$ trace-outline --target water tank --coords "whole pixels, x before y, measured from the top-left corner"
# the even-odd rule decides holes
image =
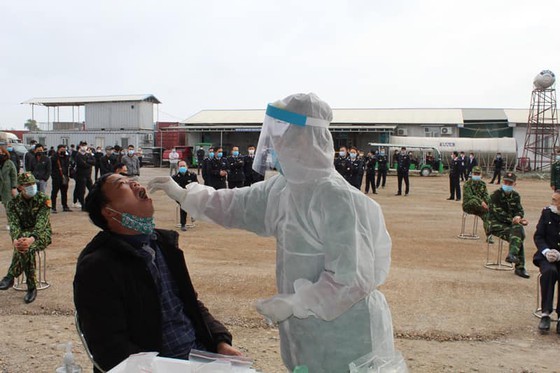
[[[534,79],[534,83],[533,81],[534,86],[536,89],[543,90],[548,88],[552,86],[555,82],[555,76],[553,72],[549,70],[542,70]]]

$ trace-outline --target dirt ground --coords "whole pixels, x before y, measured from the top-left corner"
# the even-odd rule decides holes
[[[542,335],[537,332],[538,319],[531,314],[536,307],[536,280],[538,271],[530,261],[535,250],[532,238],[542,207],[549,204],[551,192],[546,180],[519,179],[517,188],[530,223],[526,230],[526,258],[530,279],[523,279],[511,273],[485,269],[486,245],[483,239],[475,241],[457,239],[461,222],[461,202],[448,201],[448,177],[438,177],[412,177],[410,196],[394,196],[397,177],[389,177],[386,188],[371,196],[382,206],[387,226],[393,240],[392,266],[388,280],[381,288],[391,308],[397,347],[405,357],[411,372],[560,372],[560,364],[557,357],[560,349],[560,336],[554,333]],[[239,230],[227,230],[209,223],[197,222],[195,227],[186,232],[180,232],[180,241],[195,285],[201,298],[215,316],[229,327],[234,337],[234,344],[254,360],[254,367],[264,372],[285,372],[279,354],[279,341],[277,329],[266,325],[253,306],[255,299],[274,295],[275,240]],[[91,367],[75,329],[73,315],[72,284],[77,256],[98,230],[86,215],[75,208],[75,212],[52,215],[53,241],[47,252],[47,278],[51,285],[48,289],[40,291],[34,304],[24,305],[23,293],[12,289],[0,292],[0,372],[53,372],[62,360],[63,350],[60,345],[71,340],[77,360],[87,372]],[[155,199],[157,227],[176,230],[176,204],[160,193],[151,196]],[[0,275],[4,274],[10,262],[11,251],[8,233],[4,229],[0,233]],[[165,169],[144,168],[141,180],[144,184],[153,176],[167,174]],[[1,217],[0,227],[5,227],[5,218]],[[491,191],[497,185],[489,185]]]

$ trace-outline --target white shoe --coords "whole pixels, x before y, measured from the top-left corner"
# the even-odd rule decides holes
[[[81,208],[82,207],[80,203],[78,202],[76,203],[74,203],[73,206],[75,208]]]
[[[9,231],[10,231],[10,226],[8,225],[6,225],[6,230]]]

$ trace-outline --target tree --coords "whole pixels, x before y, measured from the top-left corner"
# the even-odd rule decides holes
[[[30,131],[40,131],[40,128],[39,128],[36,120],[32,119],[29,119],[25,122],[24,127],[26,128]]]

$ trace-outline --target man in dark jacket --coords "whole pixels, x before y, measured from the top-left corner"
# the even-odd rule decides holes
[[[495,180],[497,176],[497,184],[500,184],[501,180],[501,173],[503,168],[504,162],[502,158],[501,153],[497,153],[496,156],[495,160],[493,162],[494,167],[494,171],[493,176],[489,184],[493,184]]]
[[[200,172],[205,156],[205,152],[202,146],[200,146],[196,153],[197,159],[197,174],[200,174]]]
[[[111,146],[107,146],[105,149],[105,153],[100,159],[100,175],[102,175],[108,173],[113,173],[115,169],[116,159],[116,157],[113,152],[114,148]]]
[[[232,149],[232,153],[231,156],[227,157],[228,169],[228,174],[227,178],[228,184],[229,189],[240,188],[244,186],[245,179],[244,166],[244,157],[240,155],[238,146],[234,146]]]
[[[377,169],[377,174],[376,187],[379,188],[380,186],[383,188],[385,187],[388,168],[388,159],[385,153],[385,149],[380,149],[380,150],[376,157],[377,165],[378,171]]]
[[[92,185],[92,180],[91,176],[92,172],[92,168],[95,164],[95,160],[92,154],[87,151],[87,143],[83,142],[80,144],[78,153],[75,158],[76,164],[75,188],[73,198],[75,203],[79,201],[83,211],[85,211],[84,204],[85,192],[86,188],[91,191]]]
[[[197,175],[193,172],[189,172],[185,161],[178,161],[178,170],[177,174],[172,177],[175,182],[183,188],[186,188],[186,186],[193,182],[198,182]],[[182,231],[186,231],[187,212],[180,208],[180,223]]]
[[[14,164],[16,168],[16,173],[20,173],[19,172],[21,168],[21,163],[20,159],[18,155],[15,151],[13,147],[14,146],[9,145],[7,146],[7,150],[9,153],[9,158]]]
[[[58,193],[60,190],[61,198],[61,202],[63,207],[63,211],[70,212],[71,210],[68,205],[67,200],[67,195],[69,180],[69,158],[66,154],[66,146],[61,144],[57,146],[57,150],[51,159],[52,177],[52,189],[51,193],[52,209],[52,213],[57,213],[56,202]]]
[[[249,144],[248,148],[248,154],[244,158],[244,171],[245,179],[244,186],[249,186],[257,182],[264,180],[264,176],[257,172],[253,170],[252,166],[254,161],[255,153],[255,146]]]
[[[36,143],[34,151],[34,155],[29,161],[29,169],[26,170],[32,172],[35,178],[37,183],[37,187],[39,191],[45,193],[48,179],[51,177],[51,161],[46,155],[42,144]]]
[[[553,310],[553,302],[556,283],[560,281],[560,213],[559,209],[560,205],[560,190],[555,190],[552,196],[552,201],[551,205],[543,209],[534,236],[534,240],[537,250],[533,257],[533,263],[540,269],[541,275],[540,281],[541,291],[541,305],[542,316],[538,327],[541,332],[546,332],[550,329],[551,317]],[[557,314],[560,314],[560,297],[558,297],[556,308]],[[560,335],[560,323],[557,323],[556,332]]]
[[[81,328],[96,363],[104,370],[110,370],[131,354],[148,351],[158,351],[160,356],[187,359],[192,348],[231,355],[242,355],[239,351],[231,346],[232,338],[225,326],[215,319],[197,297],[186,266],[183,253],[178,246],[178,234],[172,231],[154,229],[153,217],[154,211],[153,204],[144,187],[128,177],[115,174],[104,174],[87,196],[86,207],[91,221],[103,230],[95,236],[79,256],[74,281],[74,300]]]
[[[213,184],[212,185],[216,190],[224,189],[228,186],[226,185],[228,170],[228,165],[227,158],[223,157],[223,151],[221,147],[217,147],[215,153],[215,157],[210,161],[209,168],[209,173]]]
[[[411,160],[409,156],[406,152],[406,147],[402,147],[400,154],[398,154],[396,158],[397,162],[398,191],[397,191],[396,195],[402,195],[402,186],[403,180],[405,185],[405,191],[404,196],[408,195],[410,190],[409,183],[409,171]]]
[[[461,201],[461,194],[460,179],[462,172],[462,160],[459,155],[457,151],[453,151],[452,156],[452,160],[450,166],[449,180],[450,190],[450,197],[446,200],[452,200]]]
[[[208,156],[203,160],[202,165],[202,176],[204,181],[204,185],[206,185],[214,187],[214,184],[212,176],[210,172],[210,168],[211,163],[214,158],[214,148],[210,147],[208,151]]]

